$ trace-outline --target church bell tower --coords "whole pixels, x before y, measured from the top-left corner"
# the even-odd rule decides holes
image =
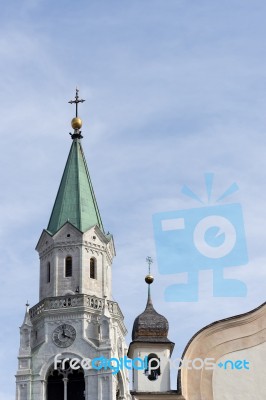
[[[79,93],[77,89],[75,99],[68,102],[75,104],[76,114],[72,121],[73,132],[71,135],[72,143],[47,229],[44,229],[36,247],[40,260],[39,303],[30,308],[27,306],[23,323],[20,329],[20,346],[18,360],[18,369],[16,377],[16,400],[102,400],[131,399],[126,371],[122,370],[115,374],[108,368],[94,369],[88,361],[101,357],[108,359],[113,357],[120,358],[127,354],[125,338],[127,332],[123,320],[123,315],[117,303],[112,299],[112,261],[115,254],[114,240],[111,234],[105,233],[84,154],[81,143],[81,130],[82,122],[78,115],[78,105],[85,101],[79,98]],[[71,362],[75,359],[75,369],[71,368]]]
[[[135,319],[132,331],[132,341],[129,347],[128,356],[132,359],[139,357],[148,361],[146,370],[144,372],[137,369],[133,371],[133,387],[131,393],[133,400],[145,400],[149,399],[166,400],[170,398],[173,400],[178,399],[184,399],[178,396],[176,391],[171,391],[170,378],[170,358],[175,344],[168,339],[169,324],[166,318],[155,310],[152,302],[150,286],[153,283],[154,279],[150,272],[150,266],[152,262],[151,258],[147,256],[147,261],[149,265],[149,274],[145,277],[145,281],[148,285],[148,297],[145,310]]]

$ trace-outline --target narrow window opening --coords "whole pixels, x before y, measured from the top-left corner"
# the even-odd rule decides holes
[[[96,262],[94,258],[91,258],[90,261],[90,278],[92,279],[96,279]]]
[[[47,267],[47,283],[50,283],[51,273],[50,262],[48,262]]]
[[[72,257],[68,256],[67,258],[66,256],[65,265],[65,277],[72,277]]]

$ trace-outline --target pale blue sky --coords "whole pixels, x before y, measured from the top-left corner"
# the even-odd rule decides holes
[[[145,307],[147,293],[143,279],[146,273],[145,259],[148,254],[154,257],[153,272],[156,278],[152,290],[155,308],[169,318],[170,328],[169,338],[176,343],[175,357],[180,356],[187,342],[196,331],[215,320],[248,311],[265,301],[266,253],[265,249],[266,193],[266,48],[265,1],[229,0],[127,0],[61,1],[37,0],[17,1],[11,0],[1,5],[0,21],[1,157],[1,222],[0,229],[1,251],[1,309],[0,399],[14,399],[19,337],[18,327],[22,323],[26,299],[32,305],[38,302],[39,266],[37,254],[34,249],[42,230],[46,228],[71,142],[69,132],[74,109],[66,102],[74,96],[75,86],[79,86],[81,96],[87,100],[79,109],[84,122],[83,145],[105,228],[114,234],[117,255],[113,268],[113,294],[123,310],[129,333],[134,319]],[[156,212],[196,207],[195,203],[181,194],[182,185],[186,184],[203,197],[205,172],[215,172],[215,192],[221,194],[233,181],[238,183],[240,191],[226,201],[241,202],[243,209],[250,262],[246,267],[227,269],[226,274],[243,280],[248,286],[247,298],[216,299],[212,297],[211,275],[208,271],[201,274],[200,299],[198,303],[168,303],[164,301],[164,288],[178,280],[176,276],[160,275],[157,268],[151,216]],[[175,389],[175,372],[171,386]]]

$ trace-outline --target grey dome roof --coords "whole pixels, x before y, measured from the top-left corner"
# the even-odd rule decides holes
[[[168,320],[163,316],[156,312],[153,306],[152,301],[149,293],[147,304],[144,312],[139,315],[135,320],[133,325],[132,336],[132,341],[149,342],[170,342],[167,337],[169,328]]]

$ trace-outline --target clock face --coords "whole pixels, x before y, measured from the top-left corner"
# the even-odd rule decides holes
[[[74,341],[76,337],[76,332],[74,328],[70,325],[66,324],[62,324],[55,329],[52,335],[53,342],[59,347],[69,347]]]

